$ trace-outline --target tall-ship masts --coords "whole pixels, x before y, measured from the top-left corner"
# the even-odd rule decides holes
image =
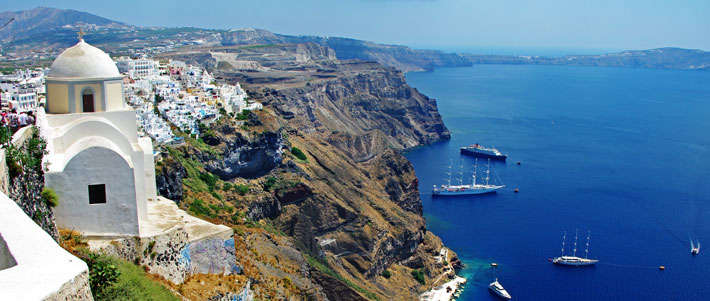
[[[585,255],[585,259],[589,258],[588,257],[589,247],[589,243],[591,231],[589,229],[588,233],[586,246]]]
[[[578,236],[578,229],[576,230],[574,246],[573,251],[573,257],[576,257],[577,246]]]
[[[447,173],[448,175],[447,185],[450,186],[451,186],[452,167],[452,161],[450,161],[449,170]]]
[[[566,231],[564,231],[562,244],[561,255],[562,256],[564,256],[564,252],[566,237]]]
[[[489,185],[489,181],[490,167],[490,159],[488,159],[487,170],[486,169],[485,185]]]
[[[489,184],[489,175],[491,170],[490,165],[490,160],[489,160],[485,178],[485,184],[476,184],[477,170],[477,160],[474,168],[471,184],[464,184],[465,176],[465,165],[463,160],[462,160],[460,172],[460,177],[456,177],[459,183],[456,185],[452,185],[452,165],[449,166],[447,184],[439,186],[434,185],[432,192],[433,195],[470,195],[477,194],[492,193],[506,186],[503,185]]]
[[[477,157],[475,160],[475,163],[473,167],[472,184],[474,187],[476,184],[477,168]]]
[[[462,158],[461,163],[460,167],[461,167],[459,182],[459,185],[463,185],[464,184],[463,179],[464,181],[464,163]]]
[[[575,266],[580,266],[593,265],[599,261],[597,259],[588,259],[589,249],[589,244],[591,231],[588,231],[586,246],[585,251],[585,257],[581,258],[576,256],[579,229],[576,229],[575,235],[575,239],[573,247],[573,252],[572,256],[567,256],[564,254],[566,237],[566,230],[563,235],[562,248],[561,256],[555,258],[551,260],[553,263],[557,264]]]

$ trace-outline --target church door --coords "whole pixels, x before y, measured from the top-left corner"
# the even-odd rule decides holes
[[[94,112],[94,95],[89,90],[87,94],[86,92],[82,95],[83,101],[83,112]]]

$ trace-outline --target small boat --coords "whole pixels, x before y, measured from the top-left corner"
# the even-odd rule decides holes
[[[477,143],[469,146],[460,147],[460,151],[462,154],[475,156],[487,158],[497,159],[505,161],[507,156],[494,147],[485,147],[481,145]]]
[[[572,256],[564,256],[564,250],[566,235],[566,230],[563,236],[562,249],[562,253],[560,257],[556,257],[551,261],[556,264],[575,266],[581,266],[592,265],[596,264],[599,260],[592,259],[588,259],[589,246],[590,232],[588,234],[586,246],[586,253],[585,258],[578,257],[576,256],[578,235],[578,229],[575,236],[573,252]]]
[[[484,179],[486,184],[476,184],[477,162],[476,158],[476,165],[474,165],[474,170],[471,184],[463,184],[463,176],[464,172],[462,163],[461,168],[461,177],[459,180],[459,185],[451,185],[451,164],[448,171],[449,178],[447,184],[439,186],[434,185],[432,191],[432,195],[470,195],[492,193],[499,189],[505,187],[505,185],[497,185],[489,183],[490,177],[490,158],[488,161],[487,170],[485,171],[486,175]]]
[[[697,240],[697,245],[694,245],[692,241],[692,240],[690,241],[691,245],[691,253],[692,255],[696,255],[699,254],[700,246],[699,240],[698,242]]]
[[[498,296],[504,299],[511,299],[511,296],[503,287],[498,281],[497,277],[496,280],[489,285],[489,289]]]

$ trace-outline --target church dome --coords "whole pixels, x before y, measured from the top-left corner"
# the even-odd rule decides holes
[[[115,63],[107,53],[83,41],[83,38],[79,43],[67,49],[54,60],[47,77],[62,78],[97,78],[116,77],[121,76]]]

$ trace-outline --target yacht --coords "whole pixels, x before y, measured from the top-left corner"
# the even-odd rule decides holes
[[[575,236],[573,252],[572,256],[565,256],[564,253],[565,242],[566,236],[566,231],[563,236],[562,248],[562,252],[561,256],[553,259],[552,262],[556,264],[576,266],[580,266],[593,265],[599,261],[595,259],[588,259],[589,246],[590,232],[588,234],[586,246],[585,257],[583,258],[576,256],[578,235],[578,229]]]
[[[504,299],[511,299],[511,296],[503,287],[498,281],[497,277],[496,280],[489,285],[489,289],[498,296]]]
[[[699,240],[698,242],[697,240],[697,245],[694,245],[692,241],[692,240],[690,241],[691,245],[691,254],[695,255],[699,254],[700,246]]]

